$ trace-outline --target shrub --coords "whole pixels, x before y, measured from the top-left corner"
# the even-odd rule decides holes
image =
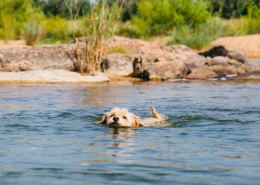
[[[22,31],[23,38],[25,39],[26,43],[26,45],[32,46],[38,43],[42,35],[42,28],[35,22],[27,22],[25,25],[23,30]]]
[[[258,34],[260,33],[260,9],[254,2],[250,1],[247,8],[247,15],[244,16],[238,19],[232,19],[227,21],[228,27],[227,34],[230,35],[239,35]]]
[[[3,12],[0,12],[0,39],[2,39],[6,41],[9,39],[11,39],[15,38],[15,32],[14,28],[15,24],[14,19],[12,16],[7,16],[3,15]]]
[[[32,7],[32,0],[1,0],[0,3],[0,38],[3,39],[11,39],[20,38],[22,31],[22,30],[27,22],[35,22],[39,25],[42,20],[44,20],[45,16],[43,14],[39,9]]]
[[[227,28],[227,26],[223,23],[221,19],[217,18],[211,18],[205,23],[195,28],[191,28],[193,26],[185,25],[179,27],[175,27],[175,28],[172,32],[172,38],[168,43],[168,45],[175,44],[183,44],[195,49],[201,49],[206,46],[212,41],[219,37],[225,36]]]
[[[211,16],[207,9],[208,8],[208,4],[201,0],[193,1],[195,0],[173,0],[175,1],[169,0],[157,0],[149,1],[145,0],[141,0],[138,4],[138,10],[136,16],[133,16],[131,23],[137,27],[137,31],[141,33],[142,36],[147,36],[166,35],[176,26],[181,26],[187,24],[191,27],[194,28],[201,24],[206,22],[206,20]]]
[[[44,34],[44,41],[47,42],[53,42],[57,41],[66,42],[69,40],[69,22],[65,19],[58,16],[54,16],[56,17],[51,17],[45,20],[43,24]]]

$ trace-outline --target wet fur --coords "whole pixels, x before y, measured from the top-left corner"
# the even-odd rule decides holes
[[[148,118],[141,120],[138,116],[134,114],[129,112],[128,110],[124,108],[119,108],[117,107],[110,110],[110,111],[105,113],[102,118],[97,124],[104,124],[109,126],[128,127],[143,127],[152,126],[158,122],[164,121],[165,120],[163,116],[156,111],[154,107],[151,107],[152,111],[152,113],[154,117]]]

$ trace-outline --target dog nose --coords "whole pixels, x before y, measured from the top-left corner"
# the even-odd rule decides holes
[[[119,120],[119,117],[113,117],[113,119],[115,122]]]

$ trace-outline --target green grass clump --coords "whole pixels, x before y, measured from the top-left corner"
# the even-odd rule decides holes
[[[39,42],[42,35],[42,30],[41,26],[36,23],[37,22],[27,22],[25,25],[24,29],[22,30],[22,34],[24,39],[26,43],[26,45],[31,46],[33,46]]]

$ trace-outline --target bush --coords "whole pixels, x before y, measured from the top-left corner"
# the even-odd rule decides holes
[[[225,36],[226,34],[227,26],[223,23],[221,19],[217,18],[211,18],[205,23],[195,28],[192,28],[192,26],[186,25],[184,25],[180,27],[175,27],[175,28],[172,32],[172,38],[168,43],[168,45],[177,44],[183,44],[195,49],[201,49],[207,46],[212,41],[219,37]]]
[[[42,28],[35,22],[27,22],[25,25],[25,26],[22,32],[23,38],[25,39],[26,43],[26,45],[32,46],[38,43],[42,35]]]
[[[148,1],[146,0],[141,0],[138,4],[138,10],[136,15],[132,17],[131,23],[137,27],[136,31],[145,37],[147,36],[166,35],[176,26],[181,26],[187,24],[191,27],[194,28],[201,24],[206,22],[206,20],[210,17],[210,13],[207,10],[208,4],[203,1],[199,0],[196,1],[192,0],[159,0]]]
[[[238,19],[232,19],[227,21],[228,27],[227,33],[228,35],[237,36],[241,35],[258,34],[260,33],[260,9],[254,2],[250,2],[247,8],[247,15],[244,16]]]
[[[14,18],[11,16],[7,16],[2,13],[4,12],[0,12],[0,39],[2,39],[6,41],[9,39],[12,39],[16,37],[15,30],[14,31],[15,23]]]
[[[1,0],[0,3],[0,39],[5,39],[3,40],[20,38],[23,29],[27,23],[28,22],[35,22],[39,25],[42,20],[44,20],[45,16],[43,14],[39,9],[32,7],[32,0]]]
[[[45,20],[43,24],[44,34],[44,42],[54,42],[59,41],[63,42],[63,43],[68,41],[69,39],[69,21],[66,20],[57,16],[53,17],[51,17]]]

